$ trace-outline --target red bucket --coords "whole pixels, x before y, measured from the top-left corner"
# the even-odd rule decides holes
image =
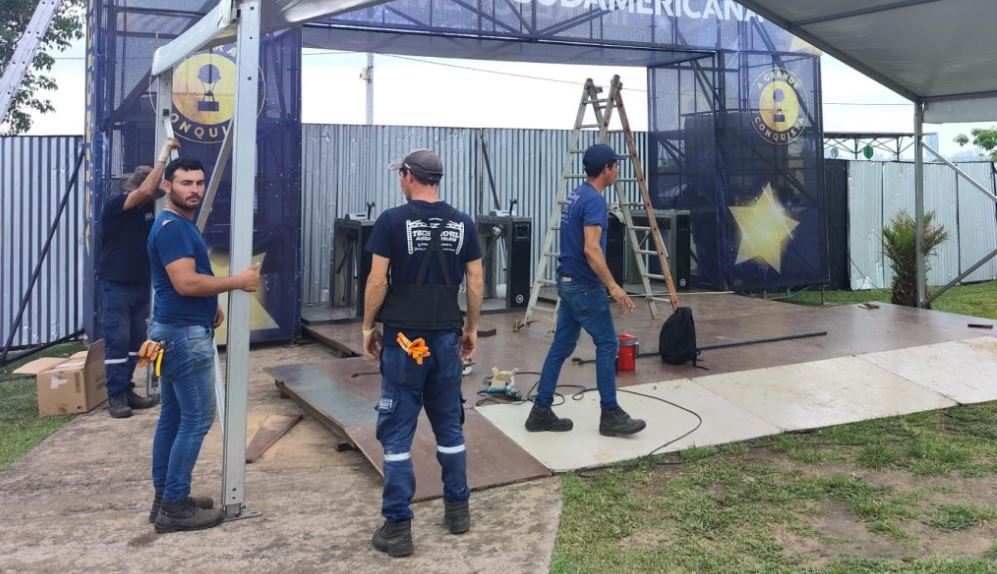
[[[636,336],[626,333],[620,333],[618,337],[619,341],[619,347],[617,356],[616,369],[617,372],[630,372],[635,371],[637,357],[639,353],[639,342]]]

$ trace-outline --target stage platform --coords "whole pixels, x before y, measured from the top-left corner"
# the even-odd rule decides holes
[[[564,389],[565,399],[557,413],[574,419],[575,429],[569,433],[529,433],[522,427],[531,405],[485,404],[467,411],[467,435],[474,462],[469,461],[472,487],[479,488],[569,470],[598,466],[658,452],[738,441],[760,436],[997,399],[997,338],[986,336],[994,332],[970,328],[968,323],[994,323],[959,315],[880,304],[878,308],[848,306],[813,308],[726,294],[684,296],[683,304],[694,309],[699,345],[826,330],[825,336],[703,351],[701,367],[666,365],[655,357],[639,359],[636,372],[619,374],[618,387],[641,394],[620,393],[620,402],[631,414],[648,420],[647,430],[626,440],[598,435],[599,399],[594,391],[573,399],[574,388]],[[319,365],[295,365],[269,370],[290,394],[340,427],[380,471],[382,453],[374,435],[379,382],[376,364],[356,356]],[[492,367],[521,370],[516,383],[525,394],[535,382],[551,341],[547,323],[536,323],[517,333],[511,327],[521,312],[483,315],[480,331],[496,330],[494,336],[480,338],[473,372],[464,378],[463,391],[470,408]],[[422,421],[413,454],[416,463],[420,498],[438,495],[440,489],[433,437],[427,421]],[[662,318],[652,319],[645,306],[630,314],[613,311],[617,329],[638,336],[644,352],[655,351]],[[306,325],[305,332],[347,354],[362,354],[359,324]],[[595,365],[564,364],[559,383],[595,388]],[[592,342],[583,334],[573,356],[585,359],[595,357]],[[670,401],[695,412],[704,419],[698,429],[696,416],[658,399]],[[676,442],[671,441],[695,428],[694,432]]]

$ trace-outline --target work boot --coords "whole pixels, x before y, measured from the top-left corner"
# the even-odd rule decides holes
[[[163,502],[155,521],[155,533],[199,530],[213,527],[224,521],[224,515],[220,509],[205,509],[197,507],[189,497],[181,502]]]
[[[391,522],[385,521],[383,525],[378,528],[373,535],[372,542],[374,548],[393,557],[399,557],[411,555],[414,549],[411,534],[411,519],[399,522]]]
[[[444,501],[444,518],[450,534],[459,534],[467,532],[471,525],[469,507],[469,501]]]
[[[213,499],[209,497],[188,497],[187,500],[189,501],[195,506],[202,509],[213,509]],[[149,516],[149,522],[154,524],[159,513],[162,502],[162,493],[155,493],[154,500]]]
[[[109,413],[112,418],[127,418],[132,416],[132,410],[129,405],[126,393],[119,393],[121,394],[110,395],[108,398],[108,409]]]
[[[632,435],[644,429],[647,426],[644,420],[631,418],[623,409],[618,406],[612,409],[602,410],[599,432],[605,436],[625,436]]]
[[[553,432],[564,432],[572,430],[573,424],[570,419],[557,417],[557,416],[550,407],[541,407],[535,404],[534,405],[525,424],[526,429],[530,432],[552,431]]]
[[[147,409],[159,404],[159,397],[155,396],[149,397],[143,397],[137,394],[132,389],[126,392],[127,403],[130,408],[138,410]]]

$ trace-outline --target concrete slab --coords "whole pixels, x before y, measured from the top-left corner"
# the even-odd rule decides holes
[[[971,339],[863,355],[861,358],[918,384],[942,394],[960,403],[967,404],[997,400],[997,337],[982,337]]]
[[[696,378],[697,383],[772,424],[789,431],[816,428],[954,406],[955,401],[855,356]]]
[[[646,455],[680,450],[693,446],[704,446],[740,441],[780,432],[779,428],[738,407],[687,379],[680,379],[666,382],[632,386],[619,390],[618,401],[633,417],[646,419],[648,427],[633,437],[615,438],[601,436],[598,432],[600,411],[598,392],[588,392],[579,401],[568,397],[563,405],[555,407],[558,416],[572,418],[575,429],[566,433],[533,433],[526,431],[524,425],[532,404],[477,406],[478,411],[527,451],[549,468],[559,472],[605,465]],[[651,397],[670,401],[696,412],[702,417],[703,424],[688,436],[675,440],[696,427],[698,420],[695,415]]]

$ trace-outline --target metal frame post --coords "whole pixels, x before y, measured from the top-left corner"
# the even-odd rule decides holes
[[[157,152],[170,135],[167,128],[170,122],[170,117],[172,113],[172,98],[173,68],[164,71],[158,78],[158,82],[156,98],[155,145]],[[146,396],[160,395],[158,379],[154,378],[152,364],[146,370]],[[154,211],[157,215],[164,209],[166,201],[165,196],[155,199],[154,206]],[[155,289],[151,288],[149,314],[148,321],[151,322],[155,297]]]
[[[924,108],[922,102],[916,101],[915,105],[914,125],[915,139],[915,225],[916,242],[915,253],[916,262],[917,306],[923,308],[926,304],[926,280],[925,273],[923,225],[924,211],[924,189],[923,136]]]
[[[236,83],[235,110],[232,122],[233,138],[233,171],[230,236],[230,273],[236,273],[251,264],[253,232],[253,212],[257,158],[256,149],[260,42],[261,28],[261,0],[242,0],[239,4],[237,39],[237,67],[238,79]],[[234,291],[229,294],[224,431],[224,449],[222,491],[222,504],[227,517],[234,518],[242,515],[245,495],[245,462],[250,324],[250,294],[242,291]]]

